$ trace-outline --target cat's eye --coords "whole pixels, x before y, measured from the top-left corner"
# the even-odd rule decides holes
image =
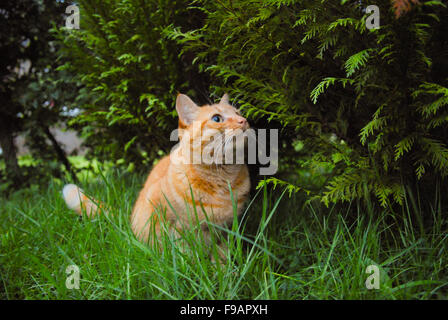
[[[223,121],[223,119],[220,115],[216,114],[217,115],[212,116],[211,120],[218,123]]]

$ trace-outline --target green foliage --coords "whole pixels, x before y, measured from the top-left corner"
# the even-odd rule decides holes
[[[446,114],[447,108],[448,66],[446,62],[447,43],[442,40],[447,30],[442,21],[448,17],[447,6],[440,1],[422,1],[397,19],[391,9],[390,1],[361,2],[337,1],[306,1],[233,1],[199,2],[201,6],[206,7],[207,17],[204,27],[194,32],[180,34],[174,27],[171,34],[187,50],[197,54],[200,68],[208,71],[217,78],[213,87],[218,92],[229,91],[251,120],[263,118],[270,121],[269,126],[281,126],[284,149],[293,149],[292,142],[299,140],[304,141],[307,154],[302,151],[299,156],[310,160],[297,162],[297,155],[288,150],[280,154],[282,163],[289,162],[289,181],[293,186],[290,190],[298,191],[301,181],[293,179],[298,169],[328,166],[333,168],[326,182],[326,191],[316,193],[325,203],[365,198],[375,194],[382,205],[393,203],[403,204],[403,187],[417,179],[427,184],[448,174]],[[380,29],[368,30],[365,25],[367,15],[364,10],[370,3],[380,7]],[[278,184],[276,178],[265,181]]]
[[[65,45],[62,54],[70,60],[64,67],[76,72],[84,87],[80,94],[92,99],[90,103],[81,105],[83,112],[74,122],[82,126],[90,144],[114,158],[128,157],[141,159],[143,153],[154,158],[156,150],[168,150],[168,132],[175,127],[173,101],[177,90],[197,97],[217,96],[227,91],[255,127],[280,128],[280,173],[260,183],[289,184],[291,193],[306,190],[326,203],[376,196],[383,206],[392,203],[403,204],[403,186],[418,182],[431,188],[435,179],[441,179],[448,174],[447,129],[448,74],[446,32],[447,6],[441,1],[421,1],[396,15],[399,5],[388,0],[374,1],[287,0],[215,1],[108,1],[80,0],[82,18],[81,29],[60,33]],[[366,7],[372,3],[380,7],[380,28],[372,31],[366,28]],[[323,178],[318,181],[304,180],[303,169]],[[295,147],[298,142],[304,145],[299,151]]]
[[[139,162],[157,157],[159,150],[170,151],[169,133],[176,127],[175,120],[174,103],[177,92],[188,92],[200,100],[204,97],[202,80],[198,75],[191,63],[191,57],[179,57],[182,48],[174,42],[165,40],[162,34],[163,29],[173,21],[188,28],[199,27],[201,12],[186,10],[188,1],[115,1],[84,0],[76,2],[80,8],[80,30],[58,29],[58,36],[64,45],[60,55],[69,60],[59,69],[71,71],[82,84],[78,99],[84,99],[88,101],[76,103],[82,110],[81,114],[71,121],[72,125],[82,128],[87,143],[94,151],[96,155],[106,159],[123,159]]]

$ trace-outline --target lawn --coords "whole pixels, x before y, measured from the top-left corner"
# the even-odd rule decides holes
[[[216,255],[215,247],[205,247],[197,236],[187,234],[181,244],[168,236],[162,237],[163,251],[136,241],[128,224],[131,207],[146,176],[124,171],[112,171],[104,175],[99,175],[82,184],[87,192],[114,207],[115,215],[108,217],[103,216],[90,220],[80,218],[66,208],[61,196],[62,182],[56,179],[45,188],[36,186],[16,192],[7,199],[0,198],[0,299],[448,299],[448,242],[446,230],[446,215],[435,202],[431,212],[422,212],[416,198],[408,195],[402,212],[394,212],[367,204],[353,203],[326,208],[322,203],[306,201],[306,197],[299,194],[291,196],[279,189],[275,190],[261,189],[254,192],[243,216],[217,235],[228,241],[230,248],[227,263],[222,265],[211,262],[210,255]],[[365,272],[370,265],[378,266],[380,272],[379,289],[367,289],[366,280],[372,274]],[[73,275],[66,268],[76,264],[80,273],[79,289],[66,287],[67,277]]]

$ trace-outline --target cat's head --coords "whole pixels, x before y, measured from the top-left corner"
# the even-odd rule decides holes
[[[249,127],[247,119],[243,117],[239,111],[230,104],[228,95],[224,94],[219,103],[199,107],[187,96],[183,94],[178,94],[176,102],[176,108],[179,118],[179,138],[184,141],[184,145],[190,144],[195,153],[211,152],[211,156],[214,157],[214,161],[221,161],[215,151],[203,150],[207,147],[222,147],[225,152],[230,149],[238,148],[237,139],[232,138],[242,136]]]

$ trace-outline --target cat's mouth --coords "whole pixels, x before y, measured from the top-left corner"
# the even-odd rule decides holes
[[[248,138],[244,130],[238,129],[228,129],[215,135],[209,142],[204,145],[201,151],[202,155],[203,164],[237,164],[244,163],[244,150],[248,142]]]
[[[226,133],[224,136],[223,151],[225,153],[232,150],[232,151],[243,150],[247,144],[248,142],[248,137],[246,134],[246,130],[237,129]]]

